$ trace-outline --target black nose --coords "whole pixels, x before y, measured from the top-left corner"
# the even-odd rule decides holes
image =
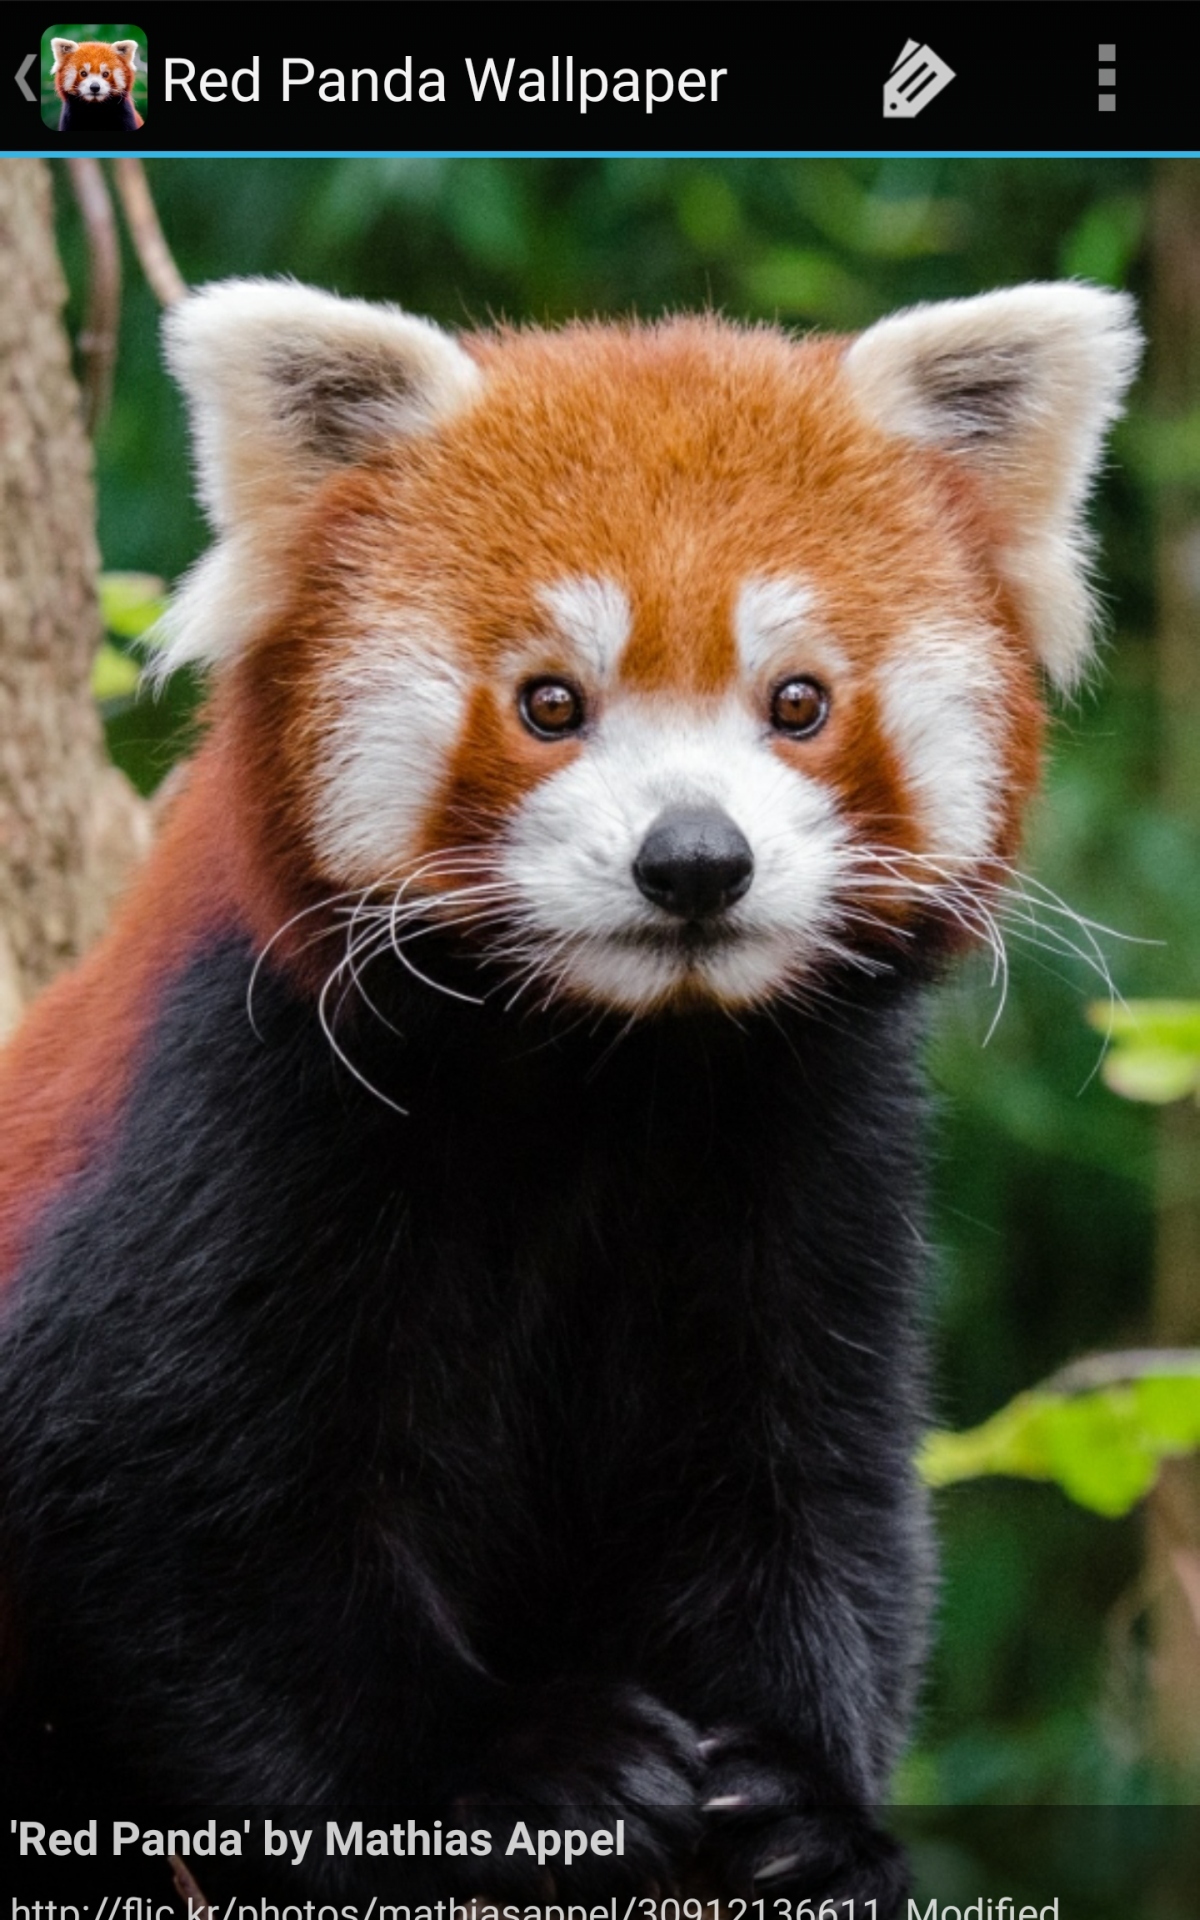
[[[679,806],[664,811],[651,827],[633,864],[634,879],[645,897],[672,914],[691,920],[712,916],[739,900],[749,887],[753,871],[753,855],[745,837],[729,817],[716,807]]]

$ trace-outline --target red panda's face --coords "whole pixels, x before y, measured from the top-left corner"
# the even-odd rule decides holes
[[[354,899],[380,938],[403,939],[417,916],[443,919],[533,1001],[568,998],[633,1013],[706,1002],[737,1009],[813,988],[844,965],[872,968],[935,924],[979,932],[972,891],[1010,855],[1039,759],[1039,659],[1071,644],[1062,584],[1082,607],[1071,524],[1047,499],[1053,448],[1031,472],[960,457],[989,424],[1002,429],[1027,399],[1009,353],[962,373],[941,336],[903,386],[885,364],[903,315],[850,348],[704,321],[501,336],[466,354],[439,335],[435,364],[395,385],[395,424],[419,402],[430,417],[382,431],[377,336],[347,344],[334,375],[301,345],[270,376],[293,456],[324,467],[289,501],[286,475],[259,473],[245,447],[199,419],[226,489],[213,505],[227,542],[196,579],[188,621],[258,595],[232,696],[270,720],[263,746],[276,813],[285,810],[317,890]],[[896,431],[885,415],[903,402],[943,432]],[[1104,303],[1111,297],[1066,288],[1038,295]],[[179,651],[196,651],[185,619]]]
[[[444,429],[323,488],[296,554],[295,590],[281,624],[293,648],[311,841],[322,877],[334,889],[407,884],[461,917],[533,975],[533,991],[568,992],[631,1011],[698,995],[743,1005],[802,984],[834,960],[893,940],[933,876],[960,881],[1006,845],[1033,773],[1038,727],[1034,665],[951,479],[854,419],[840,396],[831,352],[701,324],[652,333],[515,338],[487,357],[479,401]]]
[[[115,43],[76,43],[58,38],[53,42],[55,82],[60,95],[68,94],[87,103],[97,103],[129,92],[137,64],[137,44],[134,40]]]

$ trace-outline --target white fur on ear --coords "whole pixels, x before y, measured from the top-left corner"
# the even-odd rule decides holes
[[[1139,360],[1142,342],[1131,298],[1124,294],[1069,282],[1026,285],[973,298],[917,307],[884,319],[863,333],[847,350],[844,366],[863,414],[888,433],[948,450],[979,471],[997,507],[1007,540],[999,561],[1033,633],[1043,664],[1055,682],[1067,687],[1077,680],[1090,655],[1093,612],[1087,574],[1090,547],[1082,513],[1107,429],[1118,414]]]
[[[395,307],[345,299],[291,282],[247,279],[217,283],[193,295],[168,312],[164,327],[167,360],[189,403],[202,501],[220,539],[188,577],[163,623],[167,642],[155,663],[156,676],[188,661],[231,657],[272,604],[296,506],[334,469],[360,460],[379,444],[428,431],[472,401],[482,382],[475,361],[444,331]]]
[[[137,69],[139,48],[137,42],[131,38],[113,42],[114,49],[126,62],[132,71]]]
[[[187,395],[192,416],[202,497],[220,530],[282,487],[293,499],[338,465],[351,463],[380,441],[421,431],[471,400],[480,381],[477,366],[453,340],[433,324],[388,306],[347,299],[285,281],[235,280],[208,286],[170,311],[163,323],[168,364]]]

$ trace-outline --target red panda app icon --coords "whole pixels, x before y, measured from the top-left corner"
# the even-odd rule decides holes
[[[43,88],[43,118],[62,132],[88,139],[102,134],[137,131],[144,125],[137,98],[145,105],[145,36],[83,41],[52,31],[43,41],[44,50],[48,39],[49,75],[53,90]]]

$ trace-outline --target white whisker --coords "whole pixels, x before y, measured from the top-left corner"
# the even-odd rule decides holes
[[[407,1111],[366,1077],[338,1042],[328,1015],[327,1001],[331,988],[343,972],[345,965],[344,959],[328,976],[322,988],[318,1001],[318,1016],[323,1033],[335,1056],[352,1076],[369,1092],[401,1117],[408,1117]]]
[[[1104,939],[1134,939],[1073,909],[1047,885],[1010,866],[999,867],[996,873],[966,876],[953,864],[933,854],[912,852],[897,845],[860,843],[848,851],[840,905],[843,924],[873,927],[889,940],[902,930],[888,915],[872,911],[871,898],[883,896],[896,905],[945,916],[973,940],[980,941],[991,956],[991,986],[999,995],[984,1041],[985,1046],[996,1031],[1008,1000],[1010,976],[1009,944],[1016,939],[1026,948],[1078,961],[1098,978],[1112,1008],[1123,1005],[1102,943]]]
[[[259,975],[271,952],[293,927],[313,914],[328,910],[342,900],[361,897],[361,889],[343,891],[323,898],[292,915],[274,932],[255,957],[246,991],[246,1008],[248,1021],[255,1035],[261,1042],[264,1037],[256,1022],[253,1009],[253,999]],[[331,928],[321,928],[307,944],[312,944],[329,935]]]

